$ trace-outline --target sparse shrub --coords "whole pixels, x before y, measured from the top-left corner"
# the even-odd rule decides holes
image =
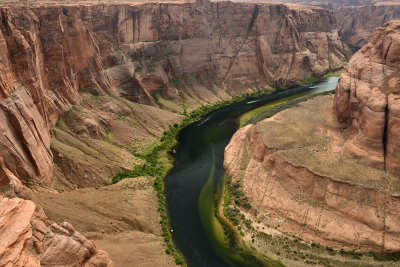
[[[320,244],[318,243],[312,242],[311,246],[313,247],[320,248]]]
[[[326,246],[326,250],[331,254],[335,253],[334,252],[334,249],[332,247]]]

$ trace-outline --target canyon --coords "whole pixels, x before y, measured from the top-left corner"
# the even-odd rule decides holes
[[[340,78],[334,95],[320,96],[301,103],[272,117],[239,129],[225,149],[224,167],[233,184],[239,186],[252,205],[245,215],[260,225],[258,232],[277,236],[284,234],[292,235],[317,247],[321,244],[332,250],[355,250],[363,252],[374,251],[388,255],[399,253],[400,244],[399,227],[400,188],[399,155],[399,76],[400,21],[392,21],[376,29],[367,43],[352,58]],[[258,249],[263,250],[263,244]]]
[[[2,240],[14,239],[13,243],[0,243],[0,265],[31,265],[96,266],[109,266],[130,263],[164,266],[174,265],[172,257],[163,252],[166,246],[161,235],[160,216],[157,210],[157,200],[150,177],[124,181],[120,184],[105,187],[118,171],[131,169],[144,161],[138,154],[146,150],[170,127],[183,119],[185,114],[201,106],[246,93],[284,86],[343,67],[350,55],[349,49],[339,40],[334,13],[326,9],[275,4],[260,4],[204,1],[167,3],[53,2],[35,1],[28,4],[11,2],[0,5],[0,176]],[[62,247],[66,256],[61,257],[58,249]],[[79,232],[95,240],[95,244],[84,237]],[[65,259],[76,258],[74,263]]]
[[[115,5],[111,4],[70,6],[3,7],[1,11],[2,21],[2,77],[1,98],[3,129],[1,156],[4,160],[6,168],[23,181],[38,180],[47,183],[51,181],[53,169],[49,128],[57,123],[58,117],[85,98],[77,91],[100,97],[106,95],[119,96],[140,104],[165,106],[166,110],[183,112],[179,104],[187,99],[189,107],[221,99],[244,92],[250,88],[286,85],[312,75],[318,76],[343,66],[347,56],[345,48],[338,39],[333,13],[327,10],[306,8],[292,8],[282,5],[265,5],[198,2],[194,3],[174,4],[147,4]],[[107,120],[88,113],[82,129],[72,129],[77,133],[86,134],[96,139],[104,137]],[[203,96],[198,92],[179,90],[169,85],[168,78],[180,77],[197,72],[200,85],[195,89],[211,92]],[[101,103],[113,112],[128,115],[129,111],[119,110],[111,104]],[[237,19],[231,20],[234,14]],[[216,81],[216,85],[209,81]]]
[[[341,41],[351,46],[353,50],[357,50],[367,43],[369,37],[375,29],[375,28],[383,26],[387,21],[400,19],[400,1],[351,0],[347,1],[343,0],[331,1],[320,1],[282,0],[277,2],[279,2],[309,6],[314,6],[326,8],[333,10],[337,19],[338,34]],[[268,1],[272,3],[276,1]],[[257,2],[256,0],[250,2]]]
[[[340,8],[334,11],[337,17],[339,35],[341,40],[346,43],[351,45],[356,48],[359,48],[366,44],[370,36],[375,29],[382,26],[387,22],[391,20],[400,19],[400,2],[391,4],[372,6],[346,7]]]
[[[240,128],[226,148],[224,166],[233,183],[241,186],[253,207],[243,213],[269,232],[279,232],[294,235],[307,242],[365,252],[370,250],[385,254],[399,254],[400,167],[399,112],[400,21],[393,21],[372,32],[387,21],[399,17],[399,6],[395,2],[357,1],[335,1],[328,3],[301,1],[302,4],[326,7],[334,10],[290,4],[219,2],[200,0],[193,2],[70,2],[50,1],[4,2],[0,7],[0,265],[11,266],[123,266],[131,263],[137,266],[170,266],[175,264],[162,235],[161,220],[153,177],[137,177],[109,185],[113,175],[144,163],[143,153],[160,143],[164,132],[181,121],[192,111],[200,107],[242,95],[290,86],[344,67],[352,54],[345,42],[355,47],[366,45],[352,57],[340,79],[335,94],[313,98],[261,122]],[[353,7],[348,5],[372,5]]]
[[[313,6],[325,8],[330,9],[335,9],[345,7],[354,7],[371,6],[390,5],[398,3],[400,3],[399,0],[333,0],[329,1],[319,0],[282,0],[274,1],[268,0],[265,2],[275,2],[284,3],[299,4],[307,6]],[[250,2],[258,2],[258,0],[250,0]]]

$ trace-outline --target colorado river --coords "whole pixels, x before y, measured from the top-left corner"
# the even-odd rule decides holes
[[[179,144],[176,151],[174,167],[165,178],[165,190],[171,226],[173,230],[172,237],[177,247],[184,255],[189,266],[266,266],[274,264],[267,260],[263,262],[257,257],[243,249],[233,250],[225,236],[223,229],[215,215],[217,208],[215,202],[222,193],[224,173],[223,164],[224,149],[239,126],[234,119],[248,111],[277,100],[298,95],[312,95],[335,89],[338,78],[330,77],[315,83],[296,87],[269,95],[245,100],[217,110],[209,114],[202,121],[194,123],[183,129],[178,136]]]

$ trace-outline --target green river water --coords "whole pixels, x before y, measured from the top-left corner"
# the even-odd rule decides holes
[[[164,180],[168,212],[170,219],[173,240],[177,247],[183,254],[189,266],[213,266],[217,267],[232,266],[281,266],[280,263],[259,255],[247,247],[241,239],[237,232],[233,230],[229,223],[220,216],[220,206],[224,188],[224,176],[223,161],[224,149],[237,129],[237,117],[256,108],[270,104],[276,106],[276,101],[314,95],[335,89],[338,79],[337,77],[329,77],[315,83],[299,86],[269,95],[250,99],[227,106],[210,113],[202,120],[186,127],[180,132],[178,138],[179,144],[176,151],[174,166]]]

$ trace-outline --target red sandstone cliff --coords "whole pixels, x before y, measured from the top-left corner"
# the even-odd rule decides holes
[[[358,6],[366,6],[383,5],[388,4],[399,3],[400,1],[398,0],[329,0],[331,1],[323,0],[275,0],[277,1],[271,0],[267,0],[267,2],[274,2],[291,3],[304,5],[309,6],[314,6],[332,9],[335,9],[343,7]],[[247,2],[264,2],[264,0],[263,1],[255,0],[250,0]]]
[[[39,202],[32,190],[23,185],[18,178],[5,168],[4,163],[0,158],[0,167],[5,171],[0,174],[0,181],[8,180],[9,184],[1,187],[0,200],[0,266],[10,267],[15,266],[97,266],[111,267],[114,266],[109,257],[107,252],[97,249],[94,243],[87,239],[74,229],[72,225],[66,222],[59,225],[49,220],[41,207],[35,203]]]
[[[333,99],[329,96],[314,98],[256,124],[244,127],[235,134],[225,150],[224,167],[234,183],[239,183],[242,187],[245,195],[252,204],[251,214],[266,226],[272,226],[283,232],[298,235],[307,241],[318,242],[339,248],[344,247],[365,251],[372,250],[385,253],[399,253],[400,159],[400,21],[391,21],[375,31],[366,45],[354,55],[347,66],[347,70],[341,76]]]
[[[237,131],[225,149],[224,167],[233,184],[240,184],[244,194],[251,203],[251,219],[261,224],[259,231],[269,233],[268,228],[299,237],[309,242],[319,243],[324,246],[331,246],[337,249],[354,249],[362,251],[375,251],[381,253],[398,253],[400,248],[399,234],[400,230],[400,180],[396,177],[357,161],[343,154],[343,145],[348,134],[338,122],[332,109],[333,96],[320,96],[299,104],[257,124],[245,126]]]
[[[239,94],[255,88],[259,89],[269,85],[285,85],[312,75],[321,75],[328,71],[342,67],[347,57],[347,51],[338,38],[333,12],[322,9],[290,7],[275,4],[213,3],[205,1],[195,3],[75,4],[65,4],[5,5],[0,7],[0,187],[9,188],[11,193],[4,196],[33,200],[36,204],[35,195],[24,185],[47,184],[52,180],[54,164],[50,144],[51,137],[50,129],[62,115],[74,105],[79,106],[82,96],[78,91],[86,92],[84,97],[104,95],[120,96],[142,104],[156,105],[156,95],[166,99],[179,100],[201,99],[206,97],[198,92],[183,94],[176,85],[168,80],[189,75],[200,75],[204,81],[202,85],[209,95],[225,98],[232,94]],[[20,247],[19,252],[27,262],[52,264],[63,258],[57,249],[65,243],[77,256],[77,262],[64,262],[71,265],[82,265],[97,254],[90,241],[83,239],[69,225],[53,226],[51,222],[45,222],[42,230],[51,235],[43,239],[31,235],[30,222],[36,218],[33,203],[19,199],[2,199],[2,211],[9,220],[0,223],[8,231],[14,223],[13,218],[23,221],[22,234],[17,237]],[[78,133],[86,133],[90,138],[101,139],[104,129],[97,126],[105,124],[103,113],[112,112],[144,117],[141,111],[125,111],[129,108],[105,102],[101,108],[91,113],[85,111],[93,105],[86,100],[83,111],[85,117],[79,119]],[[16,254],[6,246],[1,248],[7,257],[1,260],[13,263]],[[20,220],[6,209],[14,206],[17,216],[19,207],[24,210],[25,217]],[[101,263],[106,265],[110,259],[102,254]],[[23,247],[32,242],[40,247]],[[54,241],[54,246],[47,245],[44,240]],[[79,177],[67,177],[70,183]]]
[[[214,3],[199,1],[195,3],[165,3],[74,5],[3,6],[0,10],[0,38],[1,54],[0,75],[1,79],[0,90],[0,158],[4,158],[5,168],[25,182],[31,182],[35,180],[50,181],[53,171],[49,129],[63,113],[80,100],[78,90],[83,89],[94,94],[117,94],[142,103],[154,103],[152,95],[159,91],[166,97],[173,98],[179,95],[168,83],[168,77],[177,77],[185,73],[202,73],[234,93],[239,93],[251,83],[283,85],[311,75],[320,75],[331,69],[339,68],[344,64],[346,57],[345,49],[338,39],[334,14],[328,10],[307,8],[292,8],[282,5],[230,3]],[[106,66],[122,65],[117,72],[104,71]],[[139,67],[131,62],[138,58],[148,60]],[[209,90],[213,90],[214,85],[210,83]]]
[[[400,21],[391,21],[375,31],[366,45],[352,57],[347,67],[347,71],[342,74],[337,87],[335,97],[335,105],[338,121],[350,124],[354,132],[352,136],[346,141],[345,152],[361,161],[378,168],[384,169],[396,176],[400,176],[400,104]]]
[[[42,209],[36,206],[32,201],[15,198],[11,199],[3,198],[0,194],[0,265],[8,267],[17,266],[98,266],[111,267],[113,265],[106,252],[97,249],[93,242],[88,240],[75,230],[70,223],[65,222],[59,225],[48,220]]]
[[[334,11],[337,17],[339,35],[342,41],[356,47],[360,47],[366,44],[373,31],[378,27],[380,27],[388,21],[396,19],[400,19],[400,4],[393,4],[391,5],[368,6],[356,7],[350,7],[340,8]]]

